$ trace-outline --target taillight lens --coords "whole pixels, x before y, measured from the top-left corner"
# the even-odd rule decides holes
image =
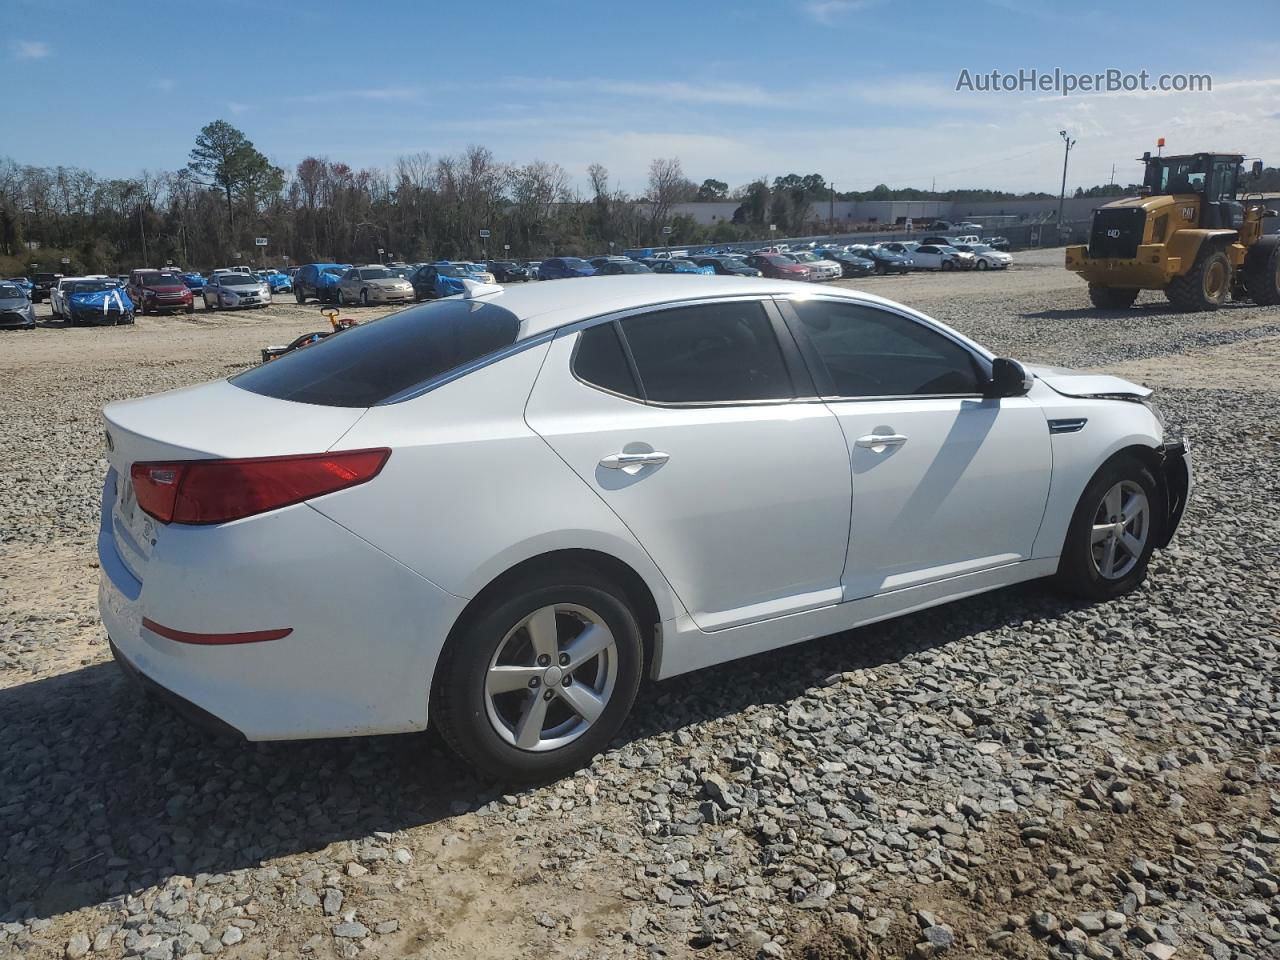
[[[164,523],[207,524],[222,523],[267,512],[367,482],[377,476],[391,453],[387,448],[262,458],[135,463],[130,470],[137,503],[147,514]]]

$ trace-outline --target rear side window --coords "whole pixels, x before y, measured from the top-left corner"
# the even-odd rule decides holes
[[[980,394],[985,377],[973,354],[954,340],[913,320],[872,307],[818,300],[797,300],[792,302],[805,334],[819,356],[829,376],[832,395],[840,397],[867,397]]]
[[[516,342],[520,320],[508,310],[482,301],[452,300],[423,304],[351,329],[247,371],[231,379],[236,386],[261,395],[298,402],[339,407],[367,407],[383,402],[414,386],[447,373]]]
[[[588,383],[625,396],[640,398],[640,393],[614,324],[608,323],[587,328],[581,332],[573,361],[573,370],[578,377]]]
[[[740,402],[794,398],[795,392],[772,326],[761,302],[741,301],[683,307],[629,317],[619,323],[632,354],[645,396],[650,401],[673,403]]]

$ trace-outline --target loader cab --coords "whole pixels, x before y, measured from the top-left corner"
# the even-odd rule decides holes
[[[1243,173],[1243,156],[1205,153],[1177,156],[1152,157],[1149,153],[1142,157],[1146,167],[1144,186],[1148,195],[1194,196],[1198,198],[1198,214],[1188,226],[1240,230],[1245,218],[1244,206],[1237,198]]]

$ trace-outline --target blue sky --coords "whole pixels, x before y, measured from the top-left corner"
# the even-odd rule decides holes
[[[76,165],[118,177],[182,166],[199,127],[217,117],[235,123],[274,161],[288,168],[310,153],[360,166],[388,166],[409,152],[451,153],[473,143],[486,144],[502,161],[555,160],[580,184],[588,164],[601,161],[625,189],[640,191],[652,156],[679,156],[690,179],[715,177],[736,185],[758,176],[819,172],[843,190],[895,185],[1058,190],[1062,128],[1078,139],[1069,182],[1089,184],[1137,177],[1133,159],[1164,135],[1171,150],[1238,149],[1280,165],[1280,3],[1247,4],[1216,31],[1204,0],[1147,5],[1046,0],[707,0],[573,3],[566,0],[472,3],[381,2],[373,5],[292,0],[209,0],[199,5],[134,1],[7,0],[0,69],[6,121],[0,152],[24,163]],[[1021,67],[1089,73],[1108,69],[1212,74],[1213,93],[1075,95],[955,92],[960,70],[1015,72]]]

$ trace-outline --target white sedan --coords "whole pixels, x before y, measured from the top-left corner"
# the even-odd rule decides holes
[[[875,296],[785,281],[708,276],[694,291],[682,277],[621,276],[503,288],[485,285],[376,320],[227,379],[108,406],[104,413],[110,467],[102,496],[99,607],[116,657],[127,672],[192,715],[254,741],[421,731],[430,720],[464,759],[509,781],[561,775],[605,749],[629,712],[642,677],[664,678],[1038,577],[1098,602],[1130,592],[1144,580],[1151,552],[1171,540],[1191,487],[1185,444],[1166,441],[1146,389],[1114,377],[1022,366],[909,309]]]

